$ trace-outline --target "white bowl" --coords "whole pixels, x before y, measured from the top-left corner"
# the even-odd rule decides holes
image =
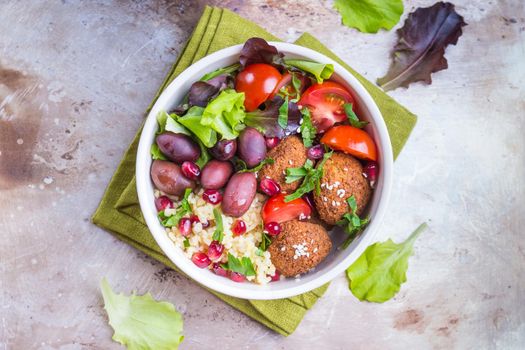
[[[238,283],[216,275],[207,269],[201,269],[194,265],[169,238],[159,221],[154,203],[154,189],[150,176],[151,159],[150,150],[157,128],[156,116],[161,109],[168,111],[177,105],[189,90],[191,85],[205,74],[214,70],[237,62],[242,45],[237,45],[220,50],[200,60],[183,71],[162,93],[148,115],[141,135],[136,162],[136,178],[138,195],[142,212],[146,222],[157,243],[173,263],[188,276],[206,287],[227,295],[247,299],[276,299],[289,297],[310,291],[330,281],[352,264],[374,240],[376,232],[384,216],[391,188],[393,169],[393,159],[390,139],[382,116],[376,104],[360,82],[340,65],[329,58],[313,50],[289,43],[271,42],[287,58],[301,58],[334,65],[335,71],[332,79],[346,86],[352,93],[356,101],[359,117],[370,122],[366,129],[373,137],[378,148],[380,173],[369,208],[370,223],[362,233],[344,250],[336,249],[344,239],[344,232],[338,228],[330,233],[334,247],[328,257],[312,271],[300,277],[300,279],[289,278],[262,286],[252,283]]]

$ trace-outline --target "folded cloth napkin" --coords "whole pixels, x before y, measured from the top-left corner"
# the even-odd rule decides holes
[[[140,133],[140,129],[116,171],[92,220],[97,225],[107,230],[123,241],[133,246],[159,261],[172,268],[178,269],[163,253],[153,238],[144,222],[138,202],[135,183],[135,160]],[[191,37],[160,88],[152,103],[152,105],[166,86],[179,74],[190,65],[208,54],[226,47],[242,43],[252,37],[261,37],[267,40],[277,41],[279,40],[255,24],[225,9],[206,7]],[[301,295],[285,299],[264,301],[258,300],[245,300],[231,297],[209,290],[216,296],[260,323],[285,336],[291,334],[296,328],[306,313],[324,293],[329,285],[328,284]],[[400,152],[416,122],[416,117],[371,83],[357,73],[331,52],[316,39],[308,34],[304,34],[294,43],[313,49],[330,57],[341,64],[363,84],[379,106],[388,128],[395,156]]]

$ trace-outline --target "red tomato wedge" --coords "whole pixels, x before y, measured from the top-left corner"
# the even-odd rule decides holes
[[[264,223],[273,222],[280,223],[298,218],[303,216],[307,217],[311,215],[311,208],[305,200],[301,198],[298,198],[289,202],[283,201],[286,194],[282,193],[270,197],[263,207],[262,212],[262,218]]]
[[[259,105],[266,101],[282,78],[280,72],[272,66],[267,64],[258,63],[249,65],[237,75],[235,82],[235,88],[237,92],[244,92],[245,96],[244,104],[247,112],[255,111]]]
[[[273,92],[268,98],[273,98],[277,94],[283,89],[287,92],[290,98],[297,98],[297,93],[293,85],[292,79],[292,75],[288,72],[286,72],[276,86]],[[299,80],[301,84],[299,93],[301,94],[306,87],[310,80],[305,76],[299,73],[294,73]]]
[[[304,93],[298,103],[301,106],[309,108],[312,117],[312,121],[318,132],[322,133],[338,122],[346,121],[347,117],[344,110],[344,103],[352,103],[355,107],[355,101],[349,91],[340,84],[330,81],[326,81],[321,84],[315,84],[309,87]]]
[[[321,143],[326,145],[335,150],[338,150],[356,157],[362,159],[376,161],[377,159],[377,151],[375,143],[368,133],[361,129],[346,125],[342,125],[338,126],[335,126],[329,129],[322,137],[320,141]]]

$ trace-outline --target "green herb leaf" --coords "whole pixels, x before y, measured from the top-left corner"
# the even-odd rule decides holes
[[[309,110],[306,106],[301,109],[302,116],[303,114],[302,123],[300,129],[301,134],[305,147],[311,147],[317,131],[315,127],[313,125],[311,119],[311,115]]]
[[[364,300],[381,303],[390,299],[399,291],[401,284],[406,281],[406,273],[408,266],[408,260],[412,252],[414,243],[417,238],[427,227],[426,223],[423,223],[411,234],[405,242],[398,244],[394,243],[391,239],[381,243],[376,243],[368,247],[365,251],[346,271],[347,277],[349,281],[349,287],[353,294],[360,300]]]
[[[160,149],[156,143],[154,143],[151,145],[150,152],[153,160],[167,160],[166,156],[160,151]]]
[[[200,121],[201,125],[210,127],[218,133],[221,134],[224,139],[234,139],[239,136],[239,132],[244,126],[243,121],[245,117],[244,104],[244,93],[238,93],[232,89],[225,89],[205,107]]]
[[[217,141],[217,132],[211,128],[201,124],[201,120],[204,108],[196,106],[192,106],[187,112],[184,116],[178,118],[178,122],[183,125],[188,129],[208,148],[213,147]]]
[[[222,68],[220,68],[212,72],[206,74],[199,80],[203,81],[207,81],[220,75],[227,74],[231,74],[235,72],[241,68],[239,67],[241,67],[239,63],[235,63],[235,64]]]
[[[351,126],[359,128],[362,128],[364,127],[369,123],[365,121],[360,121],[356,114],[354,112],[352,103],[348,103],[344,104],[344,109],[347,116],[349,122]]]
[[[305,194],[315,190],[318,194],[320,191],[320,180],[323,175],[323,168],[324,164],[328,158],[330,158],[333,152],[328,152],[324,154],[323,158],[316,168],[313,168],[312,164],[314,164],[308,159],[302,169],[306,172],[303,181],[297,190],[291,194],[285,196],[284,201],[287,202],[294,200],[301,197]],[[293,168],[292,172],[297,173],[301,172],[300,168]],[[294,179],[294,175],[289,178],[287,175],[286,182],[291,183],[287,181]],[[288,175],[288,169],[287,172]]]
[[[169,350],[178,349],[178,346],[184,338],[182,334],[183,328],[183,320],[181,314],[177,312],[172,304],[167,302],[159,302],[153,299],[150,293],[140,296],[134,294],[130,296],[114,293],[105,277],[101,282],[101,290],[104,301],[104,307],[108,315],[110,325],[114,331],[112,339],[130,349],[148,349]]]
[[[223,232],[223,224],[222,215],[220,211],[216,208],[214,208],[213,211],[215,222],[216,228],[213,234],[212,239],[221,243],[224,235]]]
[[[228,260],[226,264],[221,265],[224,269],[239,273],[245,276],[255,276],[255,270],[251,261],[248,257],[243,257],[240,259],[237,258],[230,253],[228,253]]]
[[[292,79],[292,84],[294,88],[296,95],[292,102],[296,102],[299,101],[301,92],[302,83],[300,79],[298,78],[296,73],[292,72],[291,71]]]
[[[270,236],[263,232],[262,235],[262,240],[258,247],[260,250],[265,251],[266,251],[271,243],[271,240]]]
[[[180,205],[177,209],[174,215],[170,216],[171,217],[166,217],[163,211],[159,213],[159,218],[161,218],[161,224],[165,227],[170,227],[177,226],[181,218],[188,214],[192,212],[191,206],[188,201],[189,196],[192,192],[192,188],[186,188],[183,199],[181,201]]]
[[[286,170],[286,175],[285,179],[286,183],[292,183],[301,179],[307,175],[313,168],[313,163],[309,158],[302,167],[288,168]]]
[[[261,161],[258,165],[252,168],[246,168],[246,163],[243,161],[239,159],[240,161],[239,163],[242,168],[238,171],[239,173],[248,172],[257,172],[261,170],[263,166],[264,166],[267,164],[274,164],[274,160],[271,158],[265,158],[265,159]]]
[[[347,0],[335,0],[334,7],[341,15],[343,24],[349,27],[353,27],[364,33],[377,33],[380,28],[388,30],[392,29],[399,21],[404,9],[402,0],[361,0],[357,1]]]
[[[334,67],[333,64],[325,64],[317,62],[299,59],[289,59],[285,61],[286,65],[297,68],[302,71],[312,74],[316,79],[318,83],[322,83],[324,79],[329,79],[332,75],[334,71]]]
[[[185,248],[189,248],[191,245],[188,238],[186,237],[185,236],[183,243],[183,244]]]
[[[255,253],[257,256],[261,256],[261,257],[265,255],[263,253],[265,252],[260,248],[258,248]]]
[[[279,109],[278,121],[278,125],[284,130],[287,128],[288,120],[288,107],[289,99],[287,95],[284,102]]]
[[[362,219],[356,214],[357,207],[357,203],[354,195],[352,195],[346,200],[351,212],[344,214],[343,219],[336,223],[341,226],[345,226],[345,230],[348,235],[348,237],[345,241],[341,246],[342,249],[346,249],[359,232],[361,232],[368,223],[369,223],[370,219],[369,217]]]
[[[196,140],[200,148],[200,155],[196,162],[195,162],[199,167],[201,170],[208,163],[211,158],[207,148],[206,147],[199,138],[194,139]]]

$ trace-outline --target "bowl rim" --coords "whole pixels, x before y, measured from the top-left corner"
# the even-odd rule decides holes
[[[385,215],[391,192],[393,172],[393,154],[389,135],[382,115],[378,107],[368,92],[355,76],[334,60],[314,50],[298,45],[282,42],[268,42],[281,52],[298,55],[317,62],[330,63],[334,65],[334,71],[353,91],[362,101],[360,107],[366,108],[374,122],[375,129],[381,141],[379,149],[382,159],[380,165],[383,184],[375,213],[373,219],[363,232],[361,240],[349,254],[325,272],[305,283],[276,290],[262,286],[257,289],[241,289],[230,283],[218,283],[191,262],[189,258],[182,254],[184,261],[176,254],[176,247],[158,221],[154,204],[147,192],[152,186],[149,171],[151,160],[150,151],[151,143],[147,140],[150,132],[153,136],[157,129],[157,123],[156,116],[161,106],[165,106],[178,85],[204,69],[209,65],[222,58],[238,55],[244,44],[235,45],[217,51],[195,62],[178,75],[162,92],[149,112],[142,129],[137,152],[136,165],[136,184],[140,208],[149,230],[164,253],[182,272],[198,283],[217,292],[242,299],[265,300],[287,298],[307,292],[319,287],[332,280],[354,262],[374,240],[379,227]]]

